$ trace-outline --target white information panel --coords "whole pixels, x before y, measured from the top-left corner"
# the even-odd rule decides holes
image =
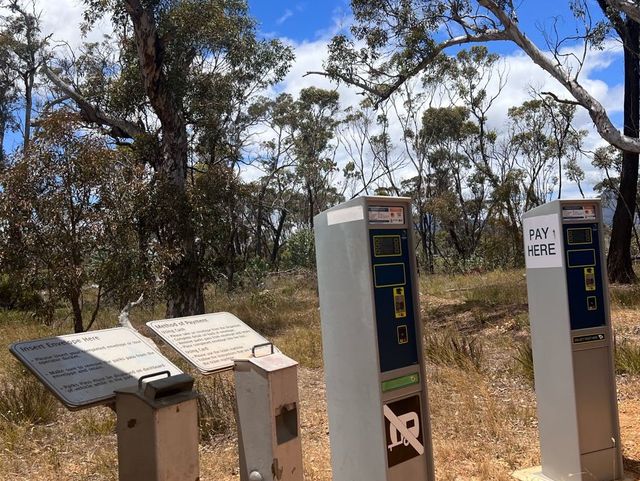
[[[179,353],[203,374],[208,374],[233,368],[234,360],[250,357],[253,346],[269,343],[266,339],[256,332],[235,316],[226,312],[216,313],[163,320],[150,321],[146,324],[159,336]]]
[[[555,214],[526,218],[523,223],[525,261],[527,268],[540,268],[561,267],[563,264],[562,251],[562,230],[559,216]]]
[[[129,328],[122,327],[15,343],[10,346],[10,351],[35,375],[69,408],[73,410],[93,405],[107,403],[115,398],[114,391],[136,384],[139,378],[146,375],[167,371],[173,376],[183,372],[163,356],[137,333]]]

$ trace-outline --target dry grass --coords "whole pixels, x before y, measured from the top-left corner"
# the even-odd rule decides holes
[[[500,272],[462,276],[438,276],[422,279],[422,309],[427,334],[428,378],[437,480],[442,481],[508,481],[512,471],[539,463],[534,392],[525,370],[516,368],[519,357],[526,363],[529,355],[525,348],[528,336],[525,281],[522,271]],[[284,352],[300,362],[301,429],[305,460],[305,481],[330,481],[331,475],[318,305],[314,278],[300,277],[272,280],[258,291],[230,294],[212,289],[208,294],[208,310],[232,312],[271,339]],[[25,422],[13,423],[0,417],[0,478],[7,480],[105,481],[117,479],[115,416],[108,408],[96,408],[74,414],[58,408],[58,418],[43,425]],[[197,375],[199,390],[205,394],[201,412],[202,441],[201,448],[201,480],[234,481],[239,479],[233,408],[233,392],[230,374],[205,378]],[[622,434],[627,468],[640,472],[640,397],[640,376],[629,372],[618,378]],[[6,343],[65,332],[69,324],[60,322],[52,327],[40,326],[25,314],[6,313],[0,316],[0,336]],[[613,318],[621,339],[635,347],[640,340],[637,305],[626,293],[616,294]],[[133,322],[140,327],[145,320],[163,317],[163,307],[156,305],[133,311]],[[0,380],[17,367],[5,348],[0,353]],[[100,319],[100,328],[115,325],[116,313],[107,311]],[[168,357],[190,372],[190,368],[169,349],[161,346]]]

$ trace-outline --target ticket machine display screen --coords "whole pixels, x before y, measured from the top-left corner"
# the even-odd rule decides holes
[[[592,228],[568,228],[567,231],[567,241],[569,245],[586,245],[592,243]]]
[[[374,237],[374,256],[377,257],[400,256],[402,252],[401,251],[401,243],[399,235],[378,235]]]

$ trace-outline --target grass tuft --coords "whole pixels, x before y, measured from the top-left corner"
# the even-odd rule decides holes
[[[425,335],[425,348],[427,361],[437,365],[459,368],[463,370],[469,370],[480,371],[482,367],[483,355],[483,351],[482,346],[476,337],[466,336],[456,330],[450,328],[437,331],[432,331]]]
[[[530,339],[526,339],[525,341],[522,341],[516,345],[513,357],[516,367],[516,371],[518,372],[533,385],[534,379],[534,375],[533,354]]]
[[[283,353],[296,361],[302,366],[315,369],[323,367],[322,339],[319,323],[313,323],[307,326],[297,326],[284,332],[283,335],[275,339],[274,342]]]
[[[640,345],[636,343],[633,343],[627,340],[624,340],[616,344],[615,349],[615,357],[616,373],[621,374],[636,375],[640,374]]]
[[[610,291],[611,301],[613,306],[628,309],[640,307],[640,285],[635,284],[633,285],[614,285],[610,286]]]
[[[11,377],[11,382],[4,381],[4,385],[0,390],[0,416],[10,423],[19,424],[46,424],[55,421],[58,415],[58,402],[36,378],[29,374],[21,374]]]
[[[94,408],[85,411],[81,417],[79,417],[77,426],[76,426],[78,433],[99,436],[114,434],[116,431],[116,415],[109,408]]]
[[[223,374],[197,379],[195,389],[200,395],[198,399],[199,421],[201,443],[211,443],[217,436],[231,433],[235,428],[235,387],[232,373],[225,373]]]

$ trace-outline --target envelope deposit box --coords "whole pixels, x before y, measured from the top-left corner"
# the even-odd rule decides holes
[[[151,376],[142,377],[137,386],[116,391],[117,431],[120,481],[199,481],[197,393],[192,390],[194,379],[187,375],[181,374],[156,380],[143,384],[142,380]]]
[[[303,481],[302,450],[300,433],[299,402],[297,383],[297,363],[279,352],[264,356],[235,361],[235,378],[237,402],[237,416],[241,481]]]

